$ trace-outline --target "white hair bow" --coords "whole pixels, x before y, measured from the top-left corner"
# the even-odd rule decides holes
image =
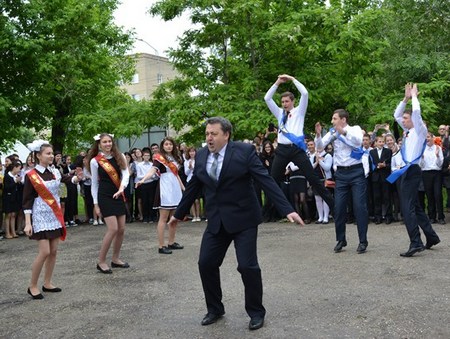
[[[44,140],[38,139],[40,140],[35,140],[31,143],[29,143],[28,142],[27,147],[30,151],[34,151],[39,152],[42,145],[45,144],[49,144],[49,142]]]
[[[99,141],[100,140],[101,134],[98,134],[93,137],[95,141]],[[108,135],[112,138],[114,138],[114,134],[104,133],[102,133]]]

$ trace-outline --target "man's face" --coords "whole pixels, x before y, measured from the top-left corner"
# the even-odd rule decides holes
[[[429,134],[427,134],[426,139],[427,145],[430,146],[434,145],[434,137],[433,137]]]
[[[209,124],[206,126],[205,137],[208,148],[211,153],[216,153],[220,151],[228,142],[230,136],[228,132],[226,133],[223,132],[219,123],[215,124]]]
[[[411,119],[411,115],[407,113],[404,113],[402,116],[402,122],[403,126],[407,129],[410,129],[414,127]]]
[[[294,102],[295,101],[291,100],[289,96],[286,96],[281,98],[281,104],[282,108],[286,111],[291,111],[294,107]]]
[[[144,154],[143,152],[143,159],[145,162],[149,162],[151,157],[150,153],[145,152]]]
[[[384,138],[377,138],[376,143],[376,145],[378,149],[382,149],[383,148],[385,143]]]
[[[440,125],[438,130],[439,132],[439,134],[441,137],[445,135],[446,130],[446,126],[444,125]]]
[[[366,136],[367,137],[363,137],[363,142],[362,140],[363,146],[363,147],[367,149],[368,148],[370,147],[370,138]]]
[[[151,150],[153,154],[155,154],[159,153],[159,146],[155,145],[151,147]]]
[[[336,129],[337,126],[344,127],[346,122],[346,118],[340,118],[338,113],[334,113],[332,117],[331,124],[332,122],[333,127],[335,127]]]

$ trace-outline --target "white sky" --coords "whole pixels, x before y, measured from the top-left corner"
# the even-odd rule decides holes
[[[136,33],[136,37],[143,40],[153,47],[153,49],[145,43],[137,40],[134,45],[134,49],[130,52],[135,53],[140,52],[153,54],[157,54],[161,56],[167,56],[166,52],[169,47],[176,48],[178,44],[177,38],[186,30],[192,27],[187,16],[178,17],[171,21],[166,22],[159,18],[151,16],[148,11],[152,4],[156,3],[158,0],[122,0],[121,3],[115,13],[115,21],[118,26],[122,26],[128,30],[134,29]]]

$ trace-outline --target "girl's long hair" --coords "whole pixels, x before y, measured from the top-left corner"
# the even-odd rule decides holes
[[[170,156],[171,155],[179,165],[182,165],[182,162],[177,145],[174,139],[170,137],[166,137],[161,141],[160,146],[160,153],[168,162],[169,160],[168,156]],[[169,141],[172,143],[173,147],[172,154],[168,154],[164,149],[163,146],[165,141]]]
[[[111,153],[112,155],[116,160],[121,170],[122,169],[127,169],[127,165],[125,157],[122,154],[116,145],[116,144],[113,138],[107,133],[101,133],[100,136],[99,140],[96,140],[93,145],[89,151],[87,155],[87,168],[89,172],[91,172],[90,163],[91,159],[94,158],[98,155],[100,149],[99,144],[100,146],[100,142],[104,137],[108,137],[112,140],[112,144]]]

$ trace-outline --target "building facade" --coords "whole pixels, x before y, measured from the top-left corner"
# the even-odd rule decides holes
[[[144,53],[135,54],[136,58],[136,71],[130,84],[127,84],[122,86],[132,98],[136,100],[151,99],[153,93],[160,84],[176,77],[177,73],[167,58],[152,54]],[[118,145],[120,150],[124,152],[136,147],[141,148],[149,146],[153,143],[159,144],[164,137],[172,134],[167,126],[154,126],[143,131],[142,135],[129,138],[122,138],[118,139]]]

